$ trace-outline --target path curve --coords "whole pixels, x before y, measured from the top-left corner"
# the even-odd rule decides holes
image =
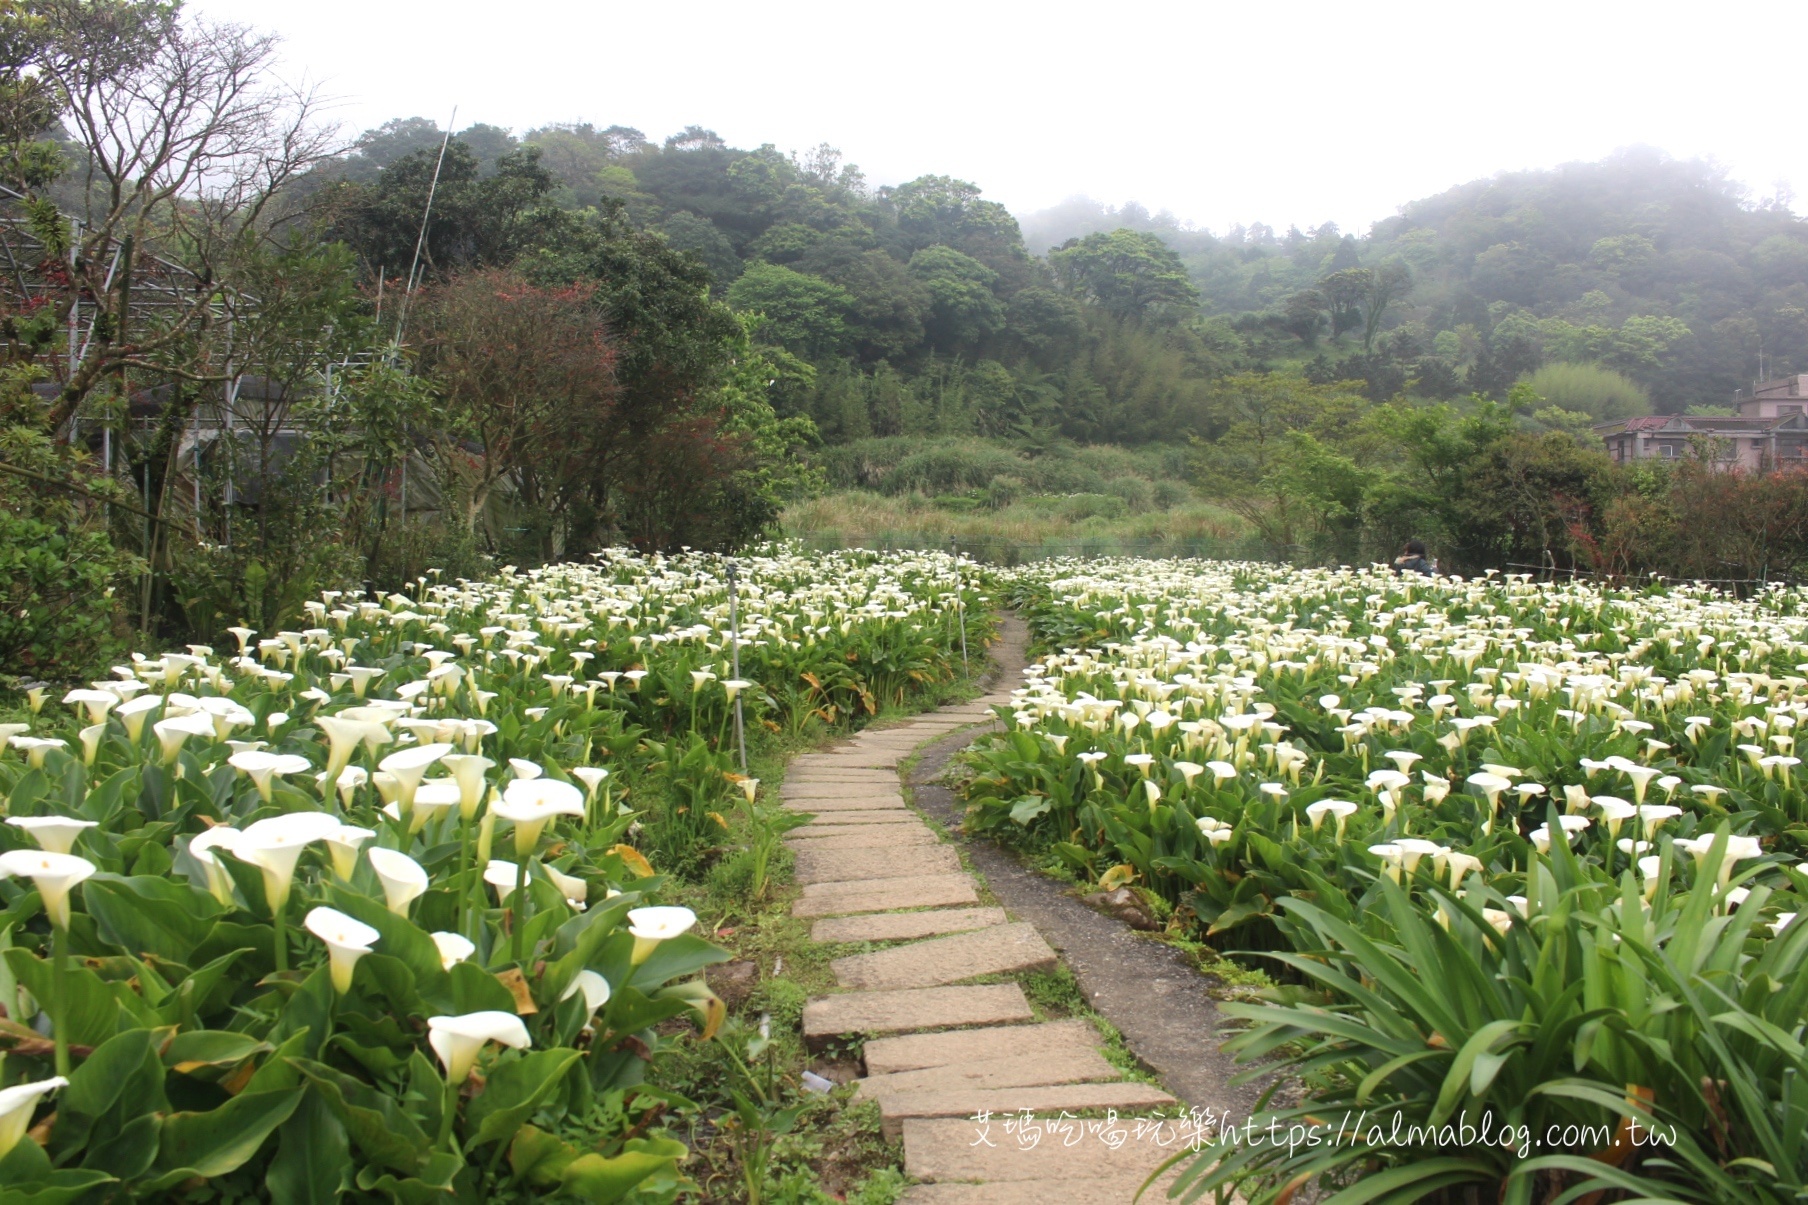
[[[861,733],[827,751],[794,759],[780,792],[786,807],[814,817],[787,836],[803,891],[792,912],[813,919],[812,938],[847,950],[831,964],[841,990],[806,1003],[803,1036],[812,1048],[860,1043],[863,1068],[857,1094],[878,1101],[886,1134],[905,1143],[906,1205],[1127,1205],[1150,1174],[1177,1149],[1146,1137],[1113,1143],[1098,1122],[1029,1142],[1031,1131],[1006,1117],[1115,1110],[1121,1118],[1173,1116],[1186,1104],[1245,1114],[1252,1094],[1229,1089],[1206,980],[1167,948],[1133,937],[1118,921],[1099,915],[989,842],[946,839],[908,805],[898,766],[922,751],[909,783],[916,805],[955,832],[958,806],[945,787],[927,781],[978,733],[997,723],[992,708],[1006,702],[1020,677],[1028,631],[1012,616],[994,648],[995,687],[983,698]],[[1038,1023],[1017,978],[1053,968],[1064,957],[1093,1005],[1180,1097],[1149,1084],[1126,1080],[1100,1053],[1101,1035],[1083,1019]],[[985,877],[994,905],[961,859],[963,849]]]

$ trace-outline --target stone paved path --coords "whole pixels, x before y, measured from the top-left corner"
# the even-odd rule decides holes
[[[1149,1084],[1127,1081],[1100,1053],[1101,1037],[1088,1021],[1037,1022],[1015,975],[1052,969],[1059,959],[1037,930],[984,901],[956,851],[905,804],[897,766],[920,746],[964,728],[994,721],[991,706],[1009,701],[1008,684],[990,696],[856,736],[834,749],[792,761],[780,794],[786,807],[814,818],[788,835],[804,888],[793,914],[813,918],[812,939],[822,943],[869,943],[869,949],[832,962],[840,991],[807,1002],[803,1017],[804,1037],[812,1047],[864,1039],[865,1071],[857,1094],[878,1101],[887,1137],[902,1137],[910,1179],[903,1205],[1129,1205],[1142,1183],[1171,1152],[1153,1143],[1129,1142],[1114,1150],[1094,1136],[1067,1144],[1051,1136],[1027,1150],[1001,1119],[1027,1112],[1040,1118],[1112,1108],[1128,1118],[1169,1111],[1176,1098]],[[989,1112],[989,1126],[972,1120]]]

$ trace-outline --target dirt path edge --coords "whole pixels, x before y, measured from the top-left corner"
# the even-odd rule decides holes
[[[1219,1049],[1223,1017],[1209,994],[1211,983],[1180,951],[1136,934],[1121,922],[1085,906],[1061,883],[1024,866],[1012,853],[990,841],[968,839],[959,831],[965,805],[938,779],[951,759],[975,739],[971,729],[924,746],[907,779],[915,806],[956,836],[998,900],[1017,917],[1032,924],[1067,963],[1090,1005],[1118,1029],[1132,1052],[1161,1078],[1164,1087],[1188,1104],[1238,1124],[1255,1109],[1258,1089],[1230,1083],[1236,1069],[1230,1057]],[[1014,685],[1024,664],[1029,631],[1021,619],[1007,615],[992,653],[1000,681]]]

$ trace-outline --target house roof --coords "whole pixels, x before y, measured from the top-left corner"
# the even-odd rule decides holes
[[[1621,434],[1638,432],[1680,435],[1703,435],[1740,436],[1802,431],[1808,428],[1808,417],[1798,412],[1770,417],[1667,415],[1642,416],[1594,425],[1592,429],[1604,439]]]

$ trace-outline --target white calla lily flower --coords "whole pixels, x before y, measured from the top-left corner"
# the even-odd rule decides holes
[[[350,991],[356,964],[381,937],[378,930],[344,913],[329,907],[314,907],[306,914],[303,924],[306,929],[328,947],[330,976],[336,992],[342,995]]]
[[[460,1085],[467,1080],[483,1047],[491,1042],[518,1049],[531,1045],[530,1036],[520,1016],[492,1009],[454,1016],[437,1016],[428,1018],[429,1044],[441,1061],[449,1084]]]

